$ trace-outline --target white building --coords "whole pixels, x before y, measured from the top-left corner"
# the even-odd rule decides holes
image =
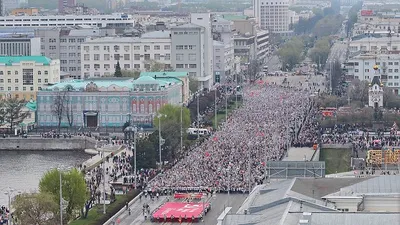
[[[22,99],[35,99],[37,91],[41,90],[50,84],[56,83],[60,81],[60,60],[52,60],[43,56],[31,56],[11,57],[5,56],[7,57],[0,57],[0,94],[3,96],[11,96]]]
[[[349,44],[349,48],[350,54],[360,52],[365,53],[372,52],[370,53],[380,54],[384,54],[393,51],[400,51],[400,36],[396,35],[392,35],[392,37],[387,37],[387,35],[383,34],[384,35],[378,34],[371,34],[369,35],[360,35],[356,37],[353,37],[350,43]]]
[[[254,12],[256,20],[259,25],[261,29],[268,30],[274,33],[278,33],[284,35],[290,35],[290,26],[291,20],[290,22],[289,7],[289,0],[254,0]]]
[[[40,48],[40,38],[34,37],[27,34],[9,34],[0,37],[0,56],[37,56],[41,55]]]
[[[115,71],[115,67],[118,61],[119,61],[122,70],[128,70],[144,71],[149,70],[152,62],[158,62],[164,64],[166,70],[171,69],[171,42],[170,31],[156,31],[143,34],[141,38],[133,37],[106,37],[93,39],[81,44],[81,65],[83,78],[108,76],[112,76]]]
[[[383,85],[380,80],[380,78],[378,74],[375,75],[371,83],[369,85],[369,90],[368,94],[369,98],[369,106],[374,108],[383,107],[383,97],[384,93],[383,89]]]
[[[60,27],[73,26],[86,25],[100,27],[105,27],[119,29],[129,28],[134,26],[134,18],[130,15],[118,13],[113,14],[105,15],[57,15],[35,16],[4,16],[0,17],[0,27],[31,27],[35,28],[44,27]]]
[[[256,32],[256,49],[257,59],[261,61],[262,62],[264,62],[271,53],[269,38],[269,31],[265,30],[261,30],[257,29]]]

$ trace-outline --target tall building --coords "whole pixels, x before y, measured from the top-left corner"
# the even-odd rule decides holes
[[[65,8],[70,7],[72,7],[76,5],[76,1],[74,0],[58,0],[58,11],[59,13],[63,13]]]
[[[7,34],[5,35],[1,35],[0,38],[0,56],[39,56],[41,55],[40,48],[40,38],[37,38],[32,35],[26,34]]]
[[[261,29],[268,30],[274,33],[278,33],[282,35],[290,35],[290,25],[289,4],[289,0],[254,0],[254,6],[255,18]]]
[[[0,57],[0,96],[9,96],[21,99],[25,99],[27,100],[36,98],[36,92],[45,88],[47,85],[56,83],[60,81],[60,64],[59,60],[52,60],[43,56],[30,56],[12,57],[7,56],[3,57]]]
[[[60,59],[61,67],[61,72],[66,72],[70,74],[76,79],[81,79],[81,44],[91,38],[105,36],[109,35],[111,36],[116,34],[113,29],[85,28],[72,29],[70,28],[53,28],[51,29],[39,29],[35,30],[35,36],[40,38],[41,42],[40,49],[42,55],[48,57],[52,59]]]
[[[3,1],[5,0],[0,0],[0,16],[3,16],[4,15],[3,8]]]
[[[12,11],[14,9],[18,8],[19,6],[19,0],[2,0],[0,1],[2,4],[2,13],[3,11],[2,15],[6,15]]]

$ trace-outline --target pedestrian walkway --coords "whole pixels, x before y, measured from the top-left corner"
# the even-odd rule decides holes
[[[129,211],[127,210],[122,213],[118,218],[116,218],[115,224],[122,225],[139,225],[144,224],[145,220],[142,209],[143,208],[143,204],[147,203],[150,207],[150,214],[158,207],[166,202],[167,200],[167,196],[161,196],[160,196],[158,200],[154,197],[154,201],[149,198],[151,197],[144,198],[146,197],[142,197],[142,199],[136,201],[128,207],[131,209],[131,215],[129,215]],[[147,216],[147,221],[150,221],[150,215]],[[170,199],[171,197],[172,196],[168,196]]]

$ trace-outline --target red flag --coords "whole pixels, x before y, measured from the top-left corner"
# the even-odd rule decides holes
[[[218,139],[215,135],[213,138],[213,141],[218,141]]]
[[[252,91],[250,94],[251,98],[252,97],[254,96],[254,92]]]
[[[261,162],[261,165],[264,166],[265,166],[265,162]]]
[[[211,155],[207,152],[205,152],[205,156],[208,157]]]

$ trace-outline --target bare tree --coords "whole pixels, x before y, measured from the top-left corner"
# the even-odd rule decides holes
[[[68,98],[67,97],[66,108],[66,116],[70,127],[72,127],[74,120],[73,114],[72,101]]]
[[[4,122],[5,122],[9,124],[11,131],[12,131],[15,126],[18,125],[23,122],[23,121],[30,113],[28,110],[24,110],[25,104],[26,106],[26,101],[24,100],[19,100],[15,98],[8,98],[3,102],[4,106],[4,110],[2,110],[3,116],[2,115]]]
[[[57,117],[58,123],[58,133],[60,133],[60,129],[62,120],[64,116],[66,109],[66,92],[64,91],[56,93],[58,94],[53,98],[53,103],[52,114]]]

